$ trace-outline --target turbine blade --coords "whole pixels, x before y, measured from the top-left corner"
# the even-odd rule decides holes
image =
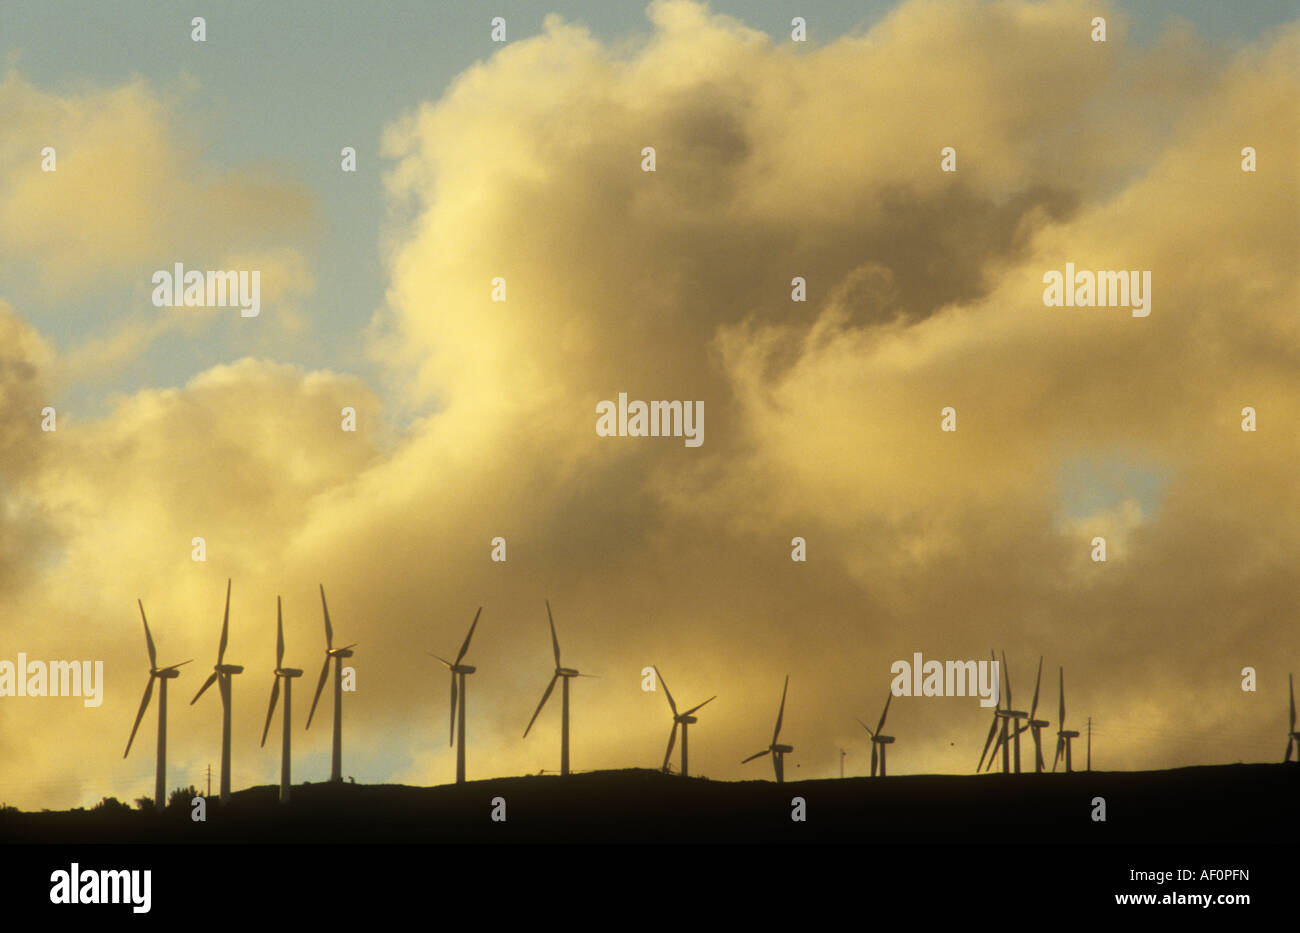
[[[743,764],[769,754],[770,749],[765,749],[745,759],[741,763]]]
[[[1288,737],[1288,743],[1285,756],[1282,763],[1286,763],[1290,761],[1293,750],[1294,742],[1294,736]]]
[[[451,662],[431,652],[426,652],[431,656],[438,660],[442,663],[450,670],[453,666]]]
[[[327,641],[327,650],[332,649],[332,639],[333,635],[330,617],[323,588],[323,584],[319,584],[321,595]]]
[[[1056,748],[1056,753],[1053,764],[1052,771],[1055,772],[1063,753],[1065,741],[1063,737],[1058,736],[1058,740]]]
[[[778,783],[783,783],[783,755],[779,753],[773,753],[773,762],[774,772]]]
[[[160,671],[165,670],[175,670],[182,666],[192,662],[195,659],[187,659],[187,660],[174,665],[168,666],[170,667],[160,669]]]
[[[1036,727],[1033,731],[1033,737],[1035,745],[1036,765],[1039,771],[1045,769],[1045,764],[1042,753],[1041,738],[1040,730]]]
[[[1290,731],[1294,733],[1296,722],[1296,714],[1294,692],[1293,675],[1288,675],[1290,693]]]
[[[700,704],[686,711],[683,715],[690,715],[697,711],[709,703],[714,699],[716,699],[716,694]]]
[[[553,677],[546,690],[524,733],[525,738],[537,718],[552,692],[555,685],[560,676],[557,672]]]
[[[284,652],[284,643],[282,621],[282,616],[281,597],[277,594],[277,637],[276,660],[276,668],[281,669]]]
[[[450,714],[449,747],[454,743],[456,715],[457,694],[457,676],[454,670],[451,674],[450,703]]]
[[[228,641],[228,632],[229,610],[231,586],[231,581],[228,577],[228,582],[220,643],[219,644],[218,665],[222,664],[224,660],[224,653],[227,647]]]
[[[457,656],[456,664],[459,664],[467,652],[479,618],[483,607],[479,607],[466,637]]]
[[[549,600],[545,600],[548,614],[548,619],[552,636],[555,664],[557,669],[561,666],[560,653],[560,649],[551,611],[549,604]]]
[[[679,723],[675,720],[670,734],[670,738],[668,743],[663,765],[661,770],[667,771],[672,752],[674,748]]]
[[[1065,717],[1066,714],[1064,696],[1063,677],[1063,666],[1059,668],[1059,714],[1058,729],[1064,729]]]
[[[218,678],[218,673],[215,669],[205,681],[199,691],[191,701],[192,706],[197,700]]]
[[[1009,672],[1006,661],[1005,652],[1002,652],[1002,671],[1004,679],[1004,685],[1006,697],[1006,710],[1012,710],[1012,696],[1009,678]]]
[[[1031,706],[1030,719],[1034,719],[1038,703],[1041,678],[1042,664],[1043,658],[1040,654],[1040,659],[1035,684],[1035,689]]]
[[[892,699],[892,688],[888,694],[886,703],[877,727],[876,732],[879,733],[883,730],[889,706]]]
[[[664,687],[664,692],[673,714],[675,718],[678,714],[677,708],[669,690],[663,677],[656,666],[653,667],[660,684]]]
[[[264,747],[277,703],[279,694],[280,684],[280,680],[279,676],[275,676],[274,678],[270,701],[260,746]]]
[[[146,635],[147,649],[149,657],[151,669],[156,669],[156,655],[155,646],[151,636],[142,603],[138,598],[138,602]]]
[[[988,753],[997,731],[998,721],[996,715],[993,718],[983,751],[980,757],[980,761],[977,767],[977,774],[982,770],[985,757]]]
[[[141,721],[151,699],[152,691],[154,680],[154,676],[151,672],[131,733],[123,757],[126,758],[128,754]]]
[[[306,728],[310,729],[310,725],[321,694],[325,686],[328,675],[328,670],[331,658],[327,653],[324,661],[307,722]]]
[[[788,688],[789,675],[787,674],[783,691],[783,695],[773,736],[772,743],[775,746],[782,725],[784,706]]]

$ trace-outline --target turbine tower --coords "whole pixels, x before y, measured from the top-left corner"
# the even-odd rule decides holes
[[[228,625],[231,582],[228,578],[227,594],[217,661],[211,673],[191,702],[192,706],[213,683],[217,681],[223,707],[222,724],[222,739],[220,779],[220,799],[223,804],[230,800],[231,751],[232,687],[231,676],[243,672],[243,666],[224,663],[224,654],[228,641]]]
[[[1059,695],[1059,722],[1058,741],[1052,770],[1054,773],[1063,751],[1065,756],[1066,772],[1072,772],[1071,740],[1079,735],[1078,731],[1064,730],[1065,718],[1065,706],[1063,680],[1063,666],[1060,670]]]
[[[561,748],[561,775],[570,774],[569,762],[570,706],[570,679],[581,676],[592,677],[596,675],[582,674],[577,669],[562,667],[559,645],[548,599],[546,605],[552,638],[555,663],[555,671],[552,679],[545,692],[524,733],[525,738],[553,691],[556,681],[562,679],[562,725]]]
[[[261,744],[264,747],[279,695],[280,681],[284,679],[284,699],[281,777],[279,799],[280,803],[286,803],[290,800],[291,780],[291,693],[292,680],[303,675],[303,669],[283,668],[284,645],[282,621],[281,599],[277,595],[277,640],[273,687]]]
[[[465,677],[475,672],[476,667],[460,663],[467,652],[481,612],[481,606],[477,611],[467,635],[454,662],[450,662],[435,654],[429,653],[446,666],[451,674],[450,721],[449,745],[457,739],[457,717],[459,717],[459,739],[457,747],[456,782],[462,785],[465,781],[465,770],[466,688]]]
[[[886,777],[886,754],[887,746],[895,741],[895,737],[882,734],[889,706],[893,695],[891,689],[877,727],[874,731],[859,719],[857,720],[871,737],[872,744],[871,773],[872,778],[877,776],[877,761],[879,764],[879,777]]]
[[[771,753],[773,757],[773,764],[777,782],[783,784],[783,761],[784,755],[793,752],[793,746],[777,743],[782,723],[784,707],[788,688],[789,675],[787,674],[781,702],[771,744],[765,749],[743,760],[742,764]]]
[[[151,698],[155,679],[160,680],[158,712],[157,758],[155,792],[155,809],[161,814],[166,804],[165,788],[166,756],[166,709],[167,681],[179,676],[178,668],[194,659],[164,668],[157,668],[155,647],[150,632],[142,603],[138,600],[145,632],[150,666],[150,676],[123,757],[127,757],[135,735]]]
[[[681,726],[682,741],[681,750],[681,773],[683,777],[689,776],[688,767],[688,726],[699,721],[693,714],[717,696],[715,695],[683,713],[679,713],[669,690],[656,665],[654,669],[659,682],[662,686],[673,715],[673,725],[664,760],[662,770],[669,773],[669,764],[676,738],[678,725]]]
[[[328,675],[330,660],[334,659],[334,714],[331,776],[330,781],[338,783],[342,781],[341,764],[342,677],[342,661],[353,656],[352,648],[356,647],[356,643],[337,649],[332,647],[333,632],[322,583],[320,586],[327,644],[324,661],[306,727],[309,729],[319,699]]]
[[[1295,705],[1293,675],[1288,674],[1288,678],[1290,693],[1290,712],[1288,742],[1284,763],[1289,762],[1296,744],[1300,737],[1300,732],[1296,732],[1296,709]],[[1300,761],[1300,753],[1297,753],[1297,760]]]

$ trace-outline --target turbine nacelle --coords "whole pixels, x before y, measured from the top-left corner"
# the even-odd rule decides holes
[[[157,677],[165,679],[173,679],[179,676],[179,672],[178,668],[184,664],[190,663],[190,661],[186,661],[170,667],[161,669],[151,669],[151,675]]]
[[[1051,725],[1049,721],[1035,719],[1031,719],[1028,724],[1030,727],[1037,728],[1045,728]]]
[[[580,676],[580,672],[576,669],[563,667],[557,667],[555,672],[556,676],[569,677],[575,677]]]
[[[344,648],[332,649],[327,649],[327,656],[333,658],[349,658],[354,656],[354,652],[351,650],[356,644]]]
[[[1080,733],[1078,731],[1068,730],[1058,731],[1058,736],[1065,738],[1072,738],[1079,737]]]
[[[305,672],[301,669],[283,668],[276,668],[274,672],[275,676],[281,677],[294,678],[302,676]]]
[[[223,664],[219,664],[214,666],[213,670],[220,674],[238,674],[244,672],[244,667],[240,665]]]
[[[883,735],[876,735],[872,737],[872,741],[881,744],[891,744],[895,742],[895,737]]]
[[[674,717],[674,721],[686,725],[698,723],[698,718],[691,715],[684,715],[680,716]]]

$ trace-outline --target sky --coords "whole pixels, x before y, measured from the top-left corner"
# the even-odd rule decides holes
[[[1300,252],[1300,32],[1291,3],[671,3],[205,4],[206,40],[169,4],[0,4],[0,656],[104,661],[105,699],[0,697],[0,802],[56,808],[152,793],[154,714],[122,757],[149,669],[135,600],[144,601],[162,664],[192,658],[169,697],[169,786],[194,782],[219,761],[220,713],[215,695],[187,705],[214,661],[227,577],[232,584],[236,788],[277,779],[279,748],[257,748],[272,680],[276,595],[284,597],[288,664],[308,670],[295,697],[295,779],[329,776],[329,721],[301,731],[324,644],[318,586],[324,584],[338,640],[357,644],[356,691],[345,696],[344,771],[362,782],[448,782],[447,673],[425,652],[454,653],[479,605],[469,690],[470,779],[559,768],[558,703],[521,739],[553,668],[544,600],[550,599],[566,663],[599,676],[574,683],[573,768],[658,767],[672,722],[664,698],[642,690],[644,667],[658,665],[680,704],[718,695],[691,730],[692,771],[725,780],[771,778],[769,764],[739,762],[768,743],[786,674],[786,777],[811,778],[866,771],[871,750],[854,718],[877,718],[897,659],[978,659],[1005,650],[1018,707],[1043,656],[1042,708],[1055,720],[1057,668],[1065,668],[1068,729],[1093,728],[1094,765],[1106,770],[1281,759],[1288,672],[1300,672],[1296,270]],[[891,774],[973,771],[990,716],[973,698],[901,697],[890,706]],[[175,265],[261,271],[261,314],[154,307],[152,274]],[[704,401],[704,442],[596,435],[596,403],[627,397]],[[1043,273],[1077,268],[1151,271],[1151,313],[1044,305]],[[506,17],[507,42],[490,40],[492,16]],[[807,19],[807,42],[790,41],[794,15]],[[942,147],[956,148],[957,172],[941,171]],[[1091,41],[1095,15],[1107,17],[1106,42]],[[791,301],[792,277],[806,279],[807,301]],[[341,170],[342,147],[355,147],[357,171]],[[790,560],[794,537],[807,540],[807,561]]]

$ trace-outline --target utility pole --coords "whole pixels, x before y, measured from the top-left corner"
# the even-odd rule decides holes
[[[210,798],[211,794],[211,767],[210,762],[207,766],[207,792],[206,796]]]
[[[1087,747],[1087,765],[1086,770],[1090,772],[1091,770],[1091,717],[1088,717],[1087,724],[1088,722]]]
[[[841,779],[845,778],[844,777],[844,761],[846,754],[845,750],[841,749],[840,752],[841,759],[840,763]]]

